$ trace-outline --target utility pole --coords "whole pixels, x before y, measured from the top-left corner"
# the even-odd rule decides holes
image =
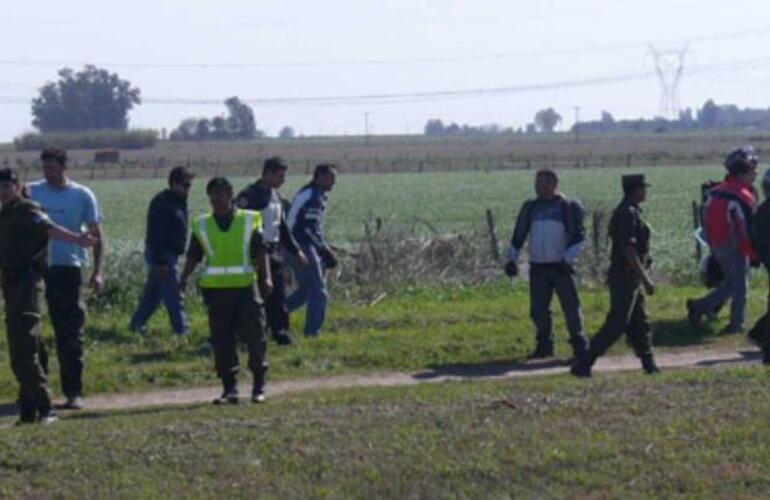
[[[575,106],[574,109],[574,113],[575,117],[574,122],[574,135],[575,143],[579,143],[579,134],[580,112],[580,106]]]
[[[369,111],[365,111],[364,114],[364,136],[365,144],[369,145],[369,115],[370,115]]]

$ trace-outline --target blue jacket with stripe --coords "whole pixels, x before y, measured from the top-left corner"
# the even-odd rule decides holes
[[[299,245],[314,247],[318,250],[327,246],[323,229],[327,200],[326,193],[311,182],[298,191],[292,201],[287,220],[288,225],[294,238]]]

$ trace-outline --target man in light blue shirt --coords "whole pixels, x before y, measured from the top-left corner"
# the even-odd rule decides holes
[[[83,389],[82,374],[84,366],[84,336],[85,308],[81,298],[82,270],[88,263],[88,255],[84,249],[64,242],[53,241],[50,249],[49,266],[45,277],[47,305],[54,329],[61,374],[62,390],[66,398],[65,409],[82,409],[82,393]],[[72,181],[66,177],[67,160],[66,151],[50,147],[42,152],[41,157],[45,179],[29,184],[30,194],[55,223],[74,232],[81,232],[84,228],[97,240],[93,248],[93,264],[89,284],[97,292],[101,291],[104,285],[103,258],[105,248],[101,225],[102,215],[96,198],[90,189]]]

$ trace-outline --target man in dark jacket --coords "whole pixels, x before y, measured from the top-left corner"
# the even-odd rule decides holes
[[[337,260],[334,252],[326,240],[323,228],[327,203],[327,193],[331,191],[336,181],[337,167],[332,164],[320,164],[314,169],[313,180],[295,195],[289,212],[288,223],[293,235],[307,258],[307,264],[303,266],[298,260],[289,255],[289,262],[297,278],[298,289],[287,298],[287,308],[291,312],[307,304],[306,319],[304,330],[305,336],[316,337],[320,335],[324,322],[329,295],[324,274],[325,270],[336,267]]]
[[[559,299],[566,319],[575,358],[580,358],[587,353],[588,341],[583,330],[580,304],[574,266],[585,245],[585,233],[582,208],[578,202],[565,198],[558,190],[558,176],[553,170],[544,169],[537,172],[535,180],[536,199],[527,200],[519,212],[509,252],[506,273],[512,277],[518,274],[518,260],[525,241],[529,239],[530,314],[535,325],[537,346],[530,359],[546,358],[554,355],[554,339],[552,315],[550,304],[555,291]]]
[[[765,268],[770,274],[770,169],[765,171],[762,182],[762,188],[765,198],[764,202],[759,206],[753,218],[752,237],[756,252]],[[752,329],[748,332],[749,339],[757,344],[762,350],[764,364],[770,364],[770,296],[768,299],[768,311],[760,318]]]
[[[131,320],[130,327],[132,331],[144,332],[148,321],[162,301],[166,306],[173,330],[178,334],[185,335],[189,332],[188,319],[178,285],[177,263],[180,255],[184,254],[188,231],[188,217],[187,198],[194,175],[184,167],[178,166],[172,169],[168,177],[169,188],[157,194],[149,205],[145,246],[145,257],[148,267],[148,277],[139,305]]]
[[[283,159],[277,156],[266,159],[261,178],[240,192],[236,200],[237,207],[261,211],[263,218],[263,236],[268,253],[274,292],[265,299],[265,310],[267,318],[267,324],[272,333],[273,339],[280,345],[289,345],[293,342],[289,328],[289,316],[286,304],[283,259],[283,250],[298,260],[304,268],[307,262],[305,255],[300,249],[287,225],[283,202],[277,190],[284,184],[288,167]]]

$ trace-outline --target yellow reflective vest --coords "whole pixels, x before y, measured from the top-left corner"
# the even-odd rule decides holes
[[[203,248],[206,258],[206,266],[199,280],[199,285],[203,288],[240,288],[252,286],[255,280],[256,274],[251,257],[250,246],[252,235],[255,230],[261,230],[262,224],[262,216],[258,211],[236,209],[233,220],[227,231],[220,230],[213,213],[205,214],[196,218],[193,227],[193,233]]]

